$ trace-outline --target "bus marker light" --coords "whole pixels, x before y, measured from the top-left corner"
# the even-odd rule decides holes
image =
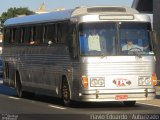
[[[82,81],[83,87],[87,88],[88,86],[88,77],[86,76],[82,76]]]
[[[154,87],[156,84],[157,86],[157,78],[155,73],[152,74],[152,79]]]

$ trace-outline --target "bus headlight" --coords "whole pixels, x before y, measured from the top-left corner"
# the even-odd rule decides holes
[[[90,83],[91,87],[104,87],[105,85],[105,78],[103,77],[100,77],[96,78],[90,78]]]
[[[138,85],[141,86],[148,86],[152,85],[152,81],[150,76],[139,76],[138,81]]]

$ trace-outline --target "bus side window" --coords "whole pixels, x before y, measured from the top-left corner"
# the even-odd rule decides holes
[[[11,44],[15,43],[16,38],[15,34],[16,30],[14,27],[11,31],[11,37],[10,42]]]
[[[44,31],[43,35],[44,33],[43,38],[43,43],[46,44],[48,43],[47,37],[48,27],[46,24],[44,27]]]
[[[57,29],[58,33],[58,38],[57,43],[62,44],[66,44],[64,45],[68,46],[68,49],[71,57],[74,58],[75,58],[75,55],[77,58],[77,48],[78,50],[77,45],[76,39],[77,39],[76,33],[75,24],[74,25],[70,23],[67,21],[66,22],[60,23],[59,22],[57,26],[58,30]]]
[[[34,45],[38,43],[37,42],[35,38],[37,37],[35,37],[36,35],[36,31],[35,26],[33,26],[30,31],[31,35],[30,40],[29,38],[29,43],[30,45]]]
[[[15,35],[15,42],[17,43],[21,43],[21,28],[17,27],[19,28],[16,28]]]
[[[35,44],[41,44],[43,41],[43,25],[39,25],[35,27],[35,30],[33,34],[33,38],[35,42]]]
[[[9,43],[9,42],[11,38],[11,29],[10,28],[6,28],[4,31],[5,35],[4,33],[4,43]]]
[[[47,24],[49,25],[45,26],[45,32],[44,39],[44,43],[48,44],[49,42],[56,43],[57,41],[57,35],[56,24]]]
[[[62,24],[64,23],[58,23],[58,28],[57,33],[58,31],[57,35],[58,33],[58,38],[57,42],[60,43],[64,43],[62,41],[64,36],[63,33],[62,29],[63,31],[63,25]]]
[[[67,43],[71,41],[72,41],[72,31],[73,31],[71,27],[68,22],[62,22],[64,23],[59,23],[58,26],[58,43],[66,44]]]
[[[21,34],[20,43],[24,43],[24,32],[25,34],[24,29],[22,26],[21,30]]]
[[[24,35],[22,36],[24,36],[22,40],[23,42],[28,44],[30,40],[31,36],[31,27],[25,27],[24,30]]]

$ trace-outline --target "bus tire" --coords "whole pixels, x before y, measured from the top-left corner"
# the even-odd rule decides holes
[[[135,105],[136,101],[123,101],[123,103],[125,106],[129,106],[130,107]]]
[[[22,86],[20,81],[20,77],[18,72],[16,72],[16,90],[17,96],[21,98],[24,97],[24,92],[22,90]]]
[[[21,98],[26,98],[24,97],[28,98],[32,98],[36,95],[34,93],[25,91],[22,90],[22,85],[20,79],[19,73],[17,71],[16,73],[16,92],[18,97]]]
[[[64,77],[62,81],[62,89],[61,93],[62,91],[62,96],[63,102],[65,105],[66,106],[71,106],[72,102],[70,98],[70,96],[71,98],[69,85],[66,78]]]

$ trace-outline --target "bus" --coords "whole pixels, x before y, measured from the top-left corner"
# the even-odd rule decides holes
[[[24,97],[25,95],[42,94],[52,96],[57,98],[61,98],[66,106],[70,106],[74,101],[87,102],[96,102],[119,101],[124,103],[124,105],[130,106],[134,106],[137,100],[151,100],[155,98],[156,73],[155,72],[155,58],[153,50],[153,44],[154,40],[150,17],[140,13],[136,10],[128,7],[114,6],[97,6],[87,7],[83,6],[72,9],[28,16],[12,18],[5,21],[4,26],[4,36],[2,53],[2,57],[4,69],[4,79],[3,84],[15,88],[19,97]],[[122,49],[128,42],[130,44],[129,49]],[[132,46],[127,40],[133,41]]]

